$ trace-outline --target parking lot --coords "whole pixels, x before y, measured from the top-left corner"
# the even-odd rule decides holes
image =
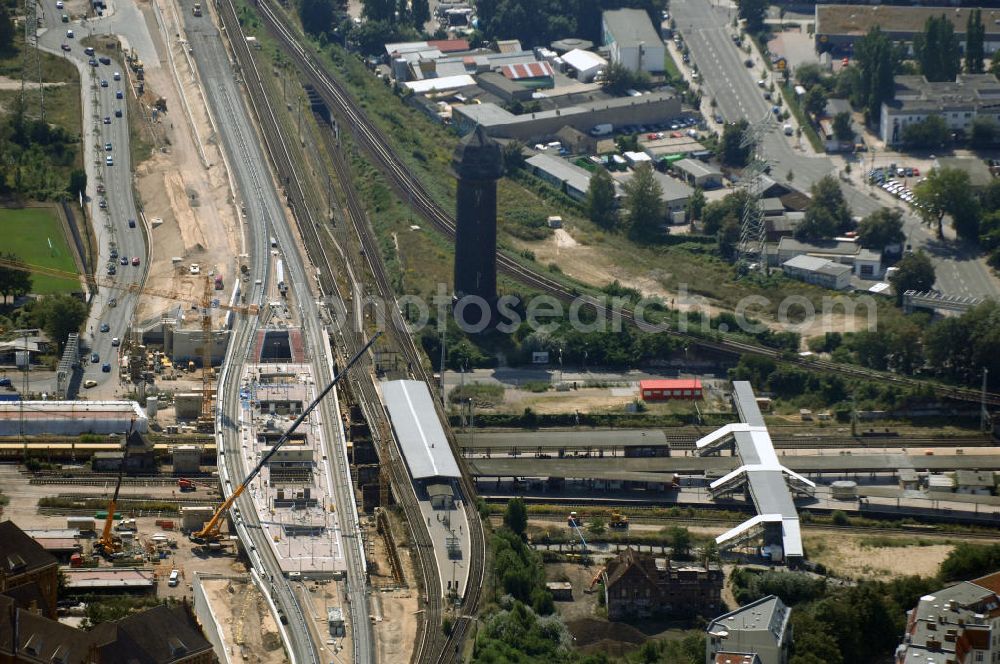
[[[905,179],[918,178],[914,184],[919,184],[924,179],[919,168],[894,164],[870,170],[868,174],[869,182],[880,187],[897,198],[907,203],[918,210],[923,208],[923,204],[919,201]]]

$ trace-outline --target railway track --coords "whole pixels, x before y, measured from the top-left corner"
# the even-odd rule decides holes
[[[803,530],[818,531],[841,531],[854,534],[877,535],[924,535],[938,537],[959,537],[963,539],[992,540],[1000,540],[1000,530],[994,533],[956,530],[951,530],[930,525],[911,525],[892,528],[888,527],[862,527],[850,525],[814,524],[802,523]],[[641,514],[643,507],[628,507],[620,511],[629,514],[629,523],[645,525],[676,525],[680,522],[688,526],[719,527],[721,531],[738,524],[738,520],[715,519],[695,517],[661,517]],[[540,513],[536,512],[529,513],[529,520],[542,521],[565,525],[565,519],[568,511],[577,511],[582,515],[594,509],[593,505],[577,504],[568,504],[565,511]],[[497,525],[501,524],[503,519],[502,515],[490,515],[490,522]]]
[[[464,474],[460,482],[465,500],[463,505],[470,528],[470,544],[469,575],[463,607],[463,615],[453,622],[453,631],[447,638],[437,627],[443,616],[441,598],[428,595],[427,618],[415,652],[415,661],[442,661],[449,658],[449,653],[457,651],[467,632],[470,616],[477,608],[484,578],[486,557],[485,537],[475,504],[474,485],[460,455],[455,453]],[[340,146],[335,143],[332,131],[326,131],[323,136],[325,145],[335,169],[338,180],[342,183],[345,197],[345,208],[356,232],[371,274],[384,301],[394,301],[394,292],[382,261],[378,259],[378,246],[364,207],[358,198],[349,169]],[[393,335],[406,360],[410,373],[417,379],[431,385],[431,377],[427,373],[397,308],[393,307],[389,313],[391,317],[390,326]],[[422,566],[426,576],[438,576],[432,546],[417,546],[418,554],[427,557]],[[446,428],[452,448],[457,451],[456,443],[450,429]],[[447,418],[435,400],[439,418],[446,424]],[[422,519],[420,511],[413,513],[407,512],[407,518]],[[440,588],[440,578],[434,586]],[[426,570],[434,570],[430,575]],[[403,480],[409,482],[406,475]]]
[[[315,60],[312,54],[284,24],[268,0],[261,0],[257,7],[268,29],[278,38],[323,99],[332,112],[344,118],[369,154],[405,199],[443,235],[453,241],[455,237],[455,221],[431,197],[416,175],[410,172],[391,148],[389,140],[353,99],[348,91]],[[754,354],[809,368],[821,369],[856,378],[884,381],[907,386],[927,386],[926,382],[909,377],[813,358],[805,359],[776,349],[720,337],[712,339],[669,328],[666,333],[709,350],[729,354]],[[607,317],[612,314],[596,300],[538,271],[521,264],[509,256],[499,252],[496,260],[499,271],[524,284],[554,297],[567,304],[581,297],[588,301],[600,315]],[[931,385],[938,396],[963,401],[979,401],[982,395],[979,390],[945,385]],[[624,320],[641,326],[644,321],[637,320],[633,309],[624,309],[619,313]],[[988,405],[1000,405],[1000,394],[990,392],[984,396]]]
[[[317,268],[317,280],[323,294],[337,293],[335,273],[318,234],[318,228],[291,155],[281,137],[280,125],[270,106],[264,86],[244,39],[230,40],[248,88],[251,105],[260,122],[266,149],[284,183],[284,192],[296,216],[310,259]],[[392,444],[378,449],[389,449],[391,459],[385,460],[396,489],[395,494],[406,515],[411,538],[418,556],[422,584],[427,598],[415,653],[415,661],[443,661],[461,640],[467,629],[469,617],[462,617],[455,621],[451,636],[446,638],[440,628],[444,608],[440,590],[441,584],[433,551],[433,544],[425,528],[421,527],[423,520],[399,451]],[[468,587],[463,614],[475,613],[484,574],[485,538],[475,507],[473,484],[466,476],[462,484],[472,544]],[[379,436],[388,428],[379,424],[384,415],[371,375],[354,368],[349,380],[371,426],[373,435]],[[349,199],[348,206],[363,245],[371,248],[367,256],[378,255],[367,222],[339,150],[330,151]],[[408,334],[394,335],[412,370],[422,380],[430,380]],[[238,22],[231,2],[224,2],[221,16],[231,34],[239,34]],[[381,263],[369,264],[382,291],[391,295],[392,291]],[[358,348],[363,344],[359,331],[341,329],[341,335],[347,346]]]

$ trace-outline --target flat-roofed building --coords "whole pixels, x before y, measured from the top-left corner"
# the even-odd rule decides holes
[[[792,643],[792,631],[790,623],[791,608],[787,607],[778,597],[772,595],[760,599],[714,619],[707,627],[706,662],[714,663],[719,652],[731,652],[757,655],[761,664],[787,664]]]
[[[965,34],[972,6],[964,7],[893,5],[873,3],[869,5],[851,4],[815,4],[815,43],[818,51],[837,50],[844,52],[851,52],[856,41],[865,36],[871,28],[878,26],[890,40],[912,44],[914,37],[922,32],[928,18],[944,16],[952,25],[956,36],[964,50]],[[983,8],[981,18],[985,28],[984,47],[987,56],[1000,48],[1000,9]]]
[[[665,45],[646,11],[641,9],[617,9],[602,12],[602,30],[603,42],[609,49],[611,61],[622,65],[631,71],[660,72],[664,70],[665,56]]]
[[[894,98],[882,104],[879,129],[879,137],[889,145],[896,145],[904,140],[906,126],[923,121],[930,116],[937,116],[943,119],[949,130],[967,136],[971,134],[973,122],[978,116],[996,120],[1000,119],[1000,82],[991,74],[959,74],[955,81],[932,82],[919,75],[896,76],[894,80]]]
[[[842,290],[849,287],[852,270],[850,266],[834,262],[827,259],[804,255],[800,255],[792,258],[782,264],[782,269],[785,275],[804,282],[835,290]]]
[[[516,115],[493,103],[456,105],[452,107],[453,123],[460,133],[466,134],[481,126],[489,136],[497,138],[510,138],[526,141],[539,140],[553,136],[565,125],[586,132],[601,124],[623,125],[657,123],[679,115],[681,111],[680,98],[670,89],[636,97],[600,98],[565,107]]]
[[[574,200],[583,201],[586,197],[592,173],[561,158],[542,153],[530,157],[526,161],[531,173],[558,189]],[[616,184],[616,189],[620,188]]]
[[[652,379],[640,381],[640,391],[643,401],[692,400],[699,400],[703,398],[703,388],[699,378],[691,379],[664,379],[660,380]]]
[[[687,158],[676,161],[671,164],[671,169],[676,171],[682,179],[686,181],[689,186],[699,186],[704,189],[712,189],[722,186],[722,174],[719,170],[693,159]]]

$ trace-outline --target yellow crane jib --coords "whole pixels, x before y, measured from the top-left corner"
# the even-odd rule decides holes
[[[199,544],[206,544],[218,540],[223,518],[238,498],[247,488],[274,454],[280,449],[323,399],[336,385],[339,381],[368,350],[383,333],[378,331],[349,361],[341,371],[337,372],[331,381],[320,393],[303,411],[287,430],[248,474],[244,480],[220,506],[202,529],[191,534],[189,539],[193,542]]]
[[[128,440],[134,430],[135,418],[132,418],[123,448],[123,455],[119,470],[115,489],[107,509],[107,513],[101,536],[97,543],[98,547],[106,556],[118,552],[121,548],[121,540],[113,535],[113,521],[126,464],[128,449]]]

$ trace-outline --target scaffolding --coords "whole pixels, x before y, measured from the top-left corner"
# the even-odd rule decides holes
[[[737,248],[737,264],[740,274],[758,270],[766,272],[767,266],[765,251],[766,231],[760,201],[763,188],[763,177],[768,168],[763,146],[763,138],[774,126],[769,114],[760,120],[747,126],[741,140],[741,148],[749,148],[750,160],[743,172],[743,187],[746,195],[741,216],[741,226],[739,242]]]
[[[38,0],[24,0],[24,44],[21,80],[20,102],[22,112],[28,114],[32,112],[31,90],[35,83],[38,100],[38,115],[41,120],[45,120],[44,95],[44,89],[42,83],[42,74],[37,35],[38,25]]]

